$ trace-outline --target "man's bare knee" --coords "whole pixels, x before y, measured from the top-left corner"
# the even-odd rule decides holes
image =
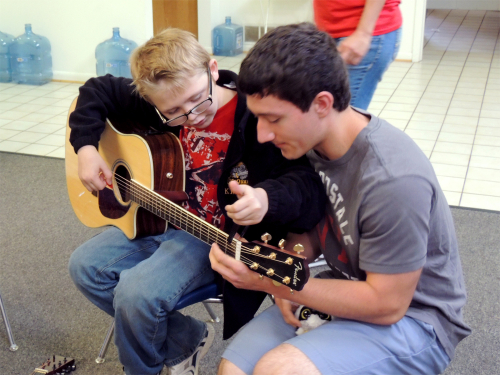
[[[321,375],[321,374],[314,364],[305,354],[295,347],[289,344],[282,344],[264,355],[259,361],[255,367],[253,375],[301,375],[305,374],[312,375]]]
[[[241,369],[231,362],[227,360],[223,357],[222,359],[219,366],[218,373],[217,375],[245,375],[245,374]]]

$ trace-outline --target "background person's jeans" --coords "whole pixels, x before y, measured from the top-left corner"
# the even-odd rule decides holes
[[[392,62],[396,57],[400,46],[401,28],[387,34],[373,36],[369,51],[358,65],[346,65],[349,72],[349,77],[351,96],[351,106],[366,110],[370,103],[379,81],[381,80],[384,73]],[[341,44],[345,37],[340,38],[335,38],[337,45]]]
[[[118,349],[120,362],[124,365],[127,374],[155,374],[162,369],[163,365],[172,366],[181,362],[192,354],[204,336],[206,328],[204,323],[173,310],[181,296],[214,280],[214,276],[208,256],[211,247],[181,230],[169,229],[164,234],[137,239],[130,241],[119,229],[111,228],[93,238],[75,250],[70,259],[69,266],[70,274],[78,289],[94,304],[115,318],[115,343]]]

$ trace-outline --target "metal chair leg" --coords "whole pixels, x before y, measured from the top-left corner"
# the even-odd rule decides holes
[[[114,318],[108,330],[107,334],[99,352],[98,356],[95,361],[99,364],[105,362],[105,358],[104,358],[108,348],[109,344],[110,341],[114,331],[115,323]]]
[[[3,303],[3,301],[0,293],[0,307],[2,314],[7,333],[10,344],[9,350],[14,352],[18,350],[18,346],[15,344],[11,329],[10,324],[7,317]]]
[[[213,323],[220,323],[220,319],[214,312],[209,303],[221,303],[220,300],[214,301],[207,300],[202,302],[205,308],[209,314],[211,318],[208,322]]]

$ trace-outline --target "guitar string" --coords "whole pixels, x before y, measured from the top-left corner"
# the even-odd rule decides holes
[[[150,204],[144,204],[150,207],[153,211],[155,206],[151,203],[158,203],[152,198],[158,198],[155,194],[144,187],[119,175],[115,175],[117,183],[125,192],[130,194],[131,196],[145,201],[149,198]],[[169,205],[181,214],[181,216],[191,218],[194,225],[195,219],[206,226],[206,222],[180,207],[176,206],[169,201],[167,201]],[[252,254],[253,256],[265,259],[270,259],[268,256],[262,255],[250,250],[243,250],[242,253]],[[253,265],[253,261],[243,256],[240,260],[248,266]],[[231,254],[235,254],[234,244],[224,245]],[[164,202],[160,202],[159,206],[165,209],[168,205]],[[177,218],[180,227],[183,223],[182,218]],[[258,267],[266,271],[270,271],[268,269],[258,264]],[[286,263],[283,261],[274,259],[275,262],[282,263]],[[201,234],[204,226],[200,226],[201,230],[197,231]],[[210,240],[210,232],[205,231],[205,236],[208,232],[208,237]],[[275,276],[283,279],[283,277],[275,273]],[[185,220],[184,223],[188,225],[189,220]],[[227,239],[227,234],[223,232],[222,233]],[[217,234],[217,240],[220,234]],[[133,189],[129,189],[131,185]],[[136,194],[137,190],[139,194]],[[215,239],[214,242],[218,242]]]
[[[156,194],[143,187],[139,184],[130,181],[119,175],[115,175],[123,180],[121,181],[116,180],[126,193],[127,192],[144,201],[149,198],[150,202],[155,201],[153,198],[158,198]],[[198,230],[201,236],[202,230],[208,239],[212,238],[209,231],[204,228],[208,224],[200,218],[187,211],[181,207],[176,205],[165,198],[161,196],[162,200],[166,200],[166,202],[160,202],[158,207],[164,209],[173,208],[173,211],[178,211],[182,216],[190,218],[193,220],[193,226],[195,220],[199,222],[201,230]],[[269,259],[268,256],[262,255],[253,251],[253,250],[242,242],[243,252],[260,258]],[[173,219],[177,219],[180,225],[184,224],[189,225],[189,220],[178,219],[178,215]],[[216,238],[218,239],[220,231],[222,236],[228,237],[227,233],[221,231],[217,228],[213,227],[217,232]],[[134,188],[139,188],[139,197],[135,192]],[[285,263],[285,261],[275,259],[274,261],[281,263]],[[235,248],[230,248],[228,249],[235,252]],[[233,243],[228,246],[235,247]],[[149,203],[150,208],[154,206]],[[130,185],[134,189],[129,189]],[[217,242],[215,240],[211,242]],[[172,216],[167,213],[167,215]]]

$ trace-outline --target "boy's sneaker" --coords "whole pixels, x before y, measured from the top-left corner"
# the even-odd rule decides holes
[[[198,375],[199,362],[205,355],[208,351],[213,342],[215,335],[215,330],[212,325],[206,323],[207,327],[207,331],[203,339],[193,354],[182,362],[174,366],[168,368],[167,375]]]

